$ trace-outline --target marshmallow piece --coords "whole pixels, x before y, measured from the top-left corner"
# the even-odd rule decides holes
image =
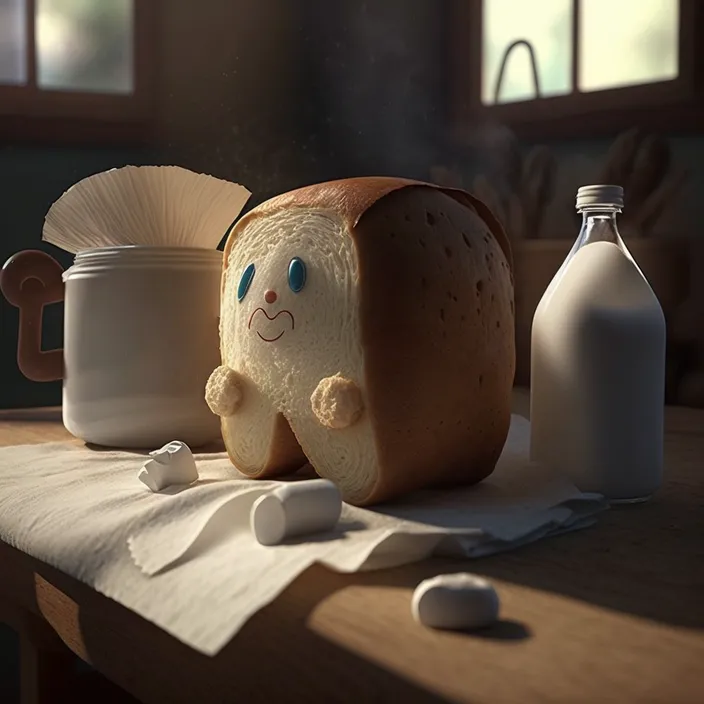
[[[259,543],[268,546],[280,544],[283,539],[333,530],[338,521],[341,513],[342,503],[339,490],[333,482],[325,479],[316,479],[288,483],[261,497],[253,504],[250,514],[250,524],[252,532]]]
[[[421,624],[432,628],[458,630],[466,630],[482,628],[490,625],[498,619],[500,603],[497,592],[487,580],[469,573],[454,573],[441,575],[425,580],[418,585],[414,592],[412,602],[412,611],[414,619]]]
[[[185,443],[178,441],[172,441],[158,450],[149,452],[151,459],[147,460],[138,473],[138,479],[143,483],[153,492],[158,492],[169,486],[189,484],[198,479],[198,473],[194,458],[190,449]]]

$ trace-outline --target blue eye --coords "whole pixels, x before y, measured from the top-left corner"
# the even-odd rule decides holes
[[[241,302],[246,295],[253,279],[255,272],[255,266],[253,263],[247,266],[242,275],[239,284],[237,294],[238,301]]]
[[[299,257],[294,257],[291,261],[288,268],[288,281],[291,289],[295,294],[301,291],[305,285],[306,281],[306,268],[304,263]]]

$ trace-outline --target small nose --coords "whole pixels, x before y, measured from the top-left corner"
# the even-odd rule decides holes
[[[277,299],[277,295],[275,291],[271,290],[267,290],[264,295],[264,300],[265,298],[266,303],[271,304],[275,303]]]

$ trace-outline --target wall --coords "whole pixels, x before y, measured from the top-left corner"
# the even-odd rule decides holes
[[[210,0],[206,4],[185,0],[163,1],[155,54],[158,146],[153,150],[0,148],[0,256],[3,260],[16,250],[39,245],[43,217],[50,204],[75,181],[94,172],[129,163],[174,163],[246,184],[254,193],[248,208],[274,194],[311,182],[359,174],[393,174],[427,179],[434,163],[457,167],[469,186],[473,175],[484,168],[493,147],[484,137],[470,147],[454,142],[446,111],[448,68],[444,0],[387,0],[380,2],[348,0]],[[35,385],[21,379],[14,360],[17,313],[2,300],[0,304],[0,407],[59,403],[59,384]],[[672,143],[675,160],[690,169],[690,181],[666,230],[698,235],[704,202],[698,195],[704,183],[704,139],[673,136]],[[609,140],[573,140],[551,144],[560,162],[560,181],[569,192],[585,181],[606,150]],[[60,344],[60,309],[48,314],[47,348]],[[575,236],[572,224],[554,231]]]
[[[173,0],[161,26],[160,132],[162,145],[185,166],[243,182],[255,193],[250,206],[274,194],[312,182],[357,174],[388,173],[427,178],[428,168],[447,139],[443,120],[442,17],[437,0],[386,0],[382,3],[353,0],[281,0],[243,1],[213,0],[207,4]]]
[[[318,148],[328,178],[353,175],[388,174],[427,179],[430,165],[451,149],[445,115],[445,24],[442,11],[447,3],[437,0],[386,0],[382,2],[362,2],[350,0],[335,3],[335,12],[325,11],[331,5],[324,0],[313,0],[309,4],[317,32],[307,46],[314,68],[313,78],[320,107]]]
[[[312,102],[307,49],[312,31],[307,22],[306,4],[287,0],[214,0],[200,4],[191,0],[171,0],[160,24],[158,99],[160,145],[173,160],[186,167],[243,183],[256,194],[249,206],[269,196],[319,177],[318,163],[309,142],[315,131],[316,106]]]

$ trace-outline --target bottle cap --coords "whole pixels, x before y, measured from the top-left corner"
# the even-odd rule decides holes
[[[623,208],[624,202],[624,191],[621,186],[613,185],[590,185],[583,186],[578,189],[576,200],[576,210],[586,207],[601,206]]]

